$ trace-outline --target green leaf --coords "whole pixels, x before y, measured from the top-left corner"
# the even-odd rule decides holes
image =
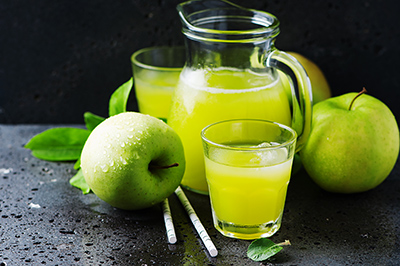
[[[132,88],[133,82],[132,78],[131,77],[130,80],[121,85],[115,92],[111,95],[109,103],[109,115],[110,117],[117,114],[121,113],[126,112],[126,108],[129,95]]]
[[[81,161],[80,157],[81,158],[80,156],[79,158],[75,163],[73,168],[76,170],[78,170],[80,167]]]
[[[58,128],[49,129],[33,137],[24,147],[32,151],[32,155],[38,158],[43,160],[54,161],[64,161],[79,160],[82,149],[91,131],[85,129],[65,127]]]
[[[99,124],[106,119],[102,117],[94,114],[90,112],[85,112],[84,115],[84,119],[86,126],[89,131],[91,131]]]
[[[287,239],[284,243],[276,244],[270,240],[266,238],[262,238],[260,239],[255,240],[248,246],[247,256],[254,261],[263,261],[273,256],[283,249],[281,245],[290,245],[290,243]]]
[[[82,169],[79,169],[77,173],[70,179],[69,183],[73,186],[78,188],[82,190],[83,194],[87,194],[90,193],[91,189],[90,188],[86,182],[83,174]]]

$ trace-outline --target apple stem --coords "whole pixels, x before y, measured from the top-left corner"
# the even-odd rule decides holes
[[[164,166],[154,165],[150,164],[149,167],[149,168],[154,169],[167,169],[172,167],[176,167],[180,165],[177,163],[172,163],[174,164]]]
[[[351,102],[348,110],[351,110],[353,104],[356,99],[363,94],[367,92],[368,91],[364,88],[366,87],[363,87],[362,91],[361,91],[355,96]]]

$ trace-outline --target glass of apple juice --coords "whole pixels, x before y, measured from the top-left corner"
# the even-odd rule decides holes
[[[185,48],[180,46],[162,46],[160,47],[151,47],[140,49],[132,54],[131,59],[136,98],[138,103],[139,111],[142,113],[147,114],[166,120],[168,116],[172,94],[179,80],[179,76],[186,60],[185,53]]]
[[[211,204],[214,225],[217,230],[226,236],[241,239],[254,239],[271,236],[278,231],[281,225],[282,218],[288,184],[289,183],[297,136],[296,132],[288,126],[274,122],[263,120],[237,119],[223,121],[212,124],[204,128],[201,133],[205,162],[205,167]]]

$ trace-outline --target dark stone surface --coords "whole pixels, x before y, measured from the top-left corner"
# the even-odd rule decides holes
[[[141,48],[156,45],[183,44],[183,37],[180,31],[181,27],[175,7],[181,0],[86,1],[44,0],[29,4],[22,0],[0,2],[0,92],[0,123],[14,124],[27,123],[83,123],[82,112],[89,111],[105,117],[108,113],[108,100],[111,93],[131,76],[130,54]],[[340,0],[319,1],[301,0],[296,1],[286,0],[261,1],[257,0],[235,0],[236,4],[274,13],[281,22],[281,33],[277,40],[277,47],[283,50],[297,51],[315,61],[325,73],[335,95],[361,90],[364,85],[372,95],[387,104],[396,116],[400,115],[398,100],[400,96],[398,73],[400,58],[400,37],[398,13],[400,9],[400,0],[356,0],[352,1]],[[135,98],[133,94],[129,103],[129,110],[137,110]]]
[[[84,195],[77,189],[69,185],[68,181],[74,174],[73,163],[58,163],[42,161],[35,158],[23,146],[32,136],[54,126],[21,125],[17,126],[0,125],[0,265],[217,265],[261,265],[246,258],[246,251],[250,241],[236,240],[224,237],[213,228],[208,197],[185,191],[188,197],[219,251],[217,258],[210,258],[180,203],[174,195],[169,198],[178,239],[177,245],[168,245],[160,205],[141,211],[126,212],[113,208],[92,194]],[[327,193],[318,188],[303,170],[293,176],[289,187],[282,228],[271,238],[275,243],[289,239],[293,244],[262,265],[398,265],[400,260],[400,166],[398,162],[396,167],[384,183],[369,192],[351,195],[342,195]]]

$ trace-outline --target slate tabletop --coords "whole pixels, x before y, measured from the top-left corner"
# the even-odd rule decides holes
[[[288,240],[293,244],[263,263],[251,261],[246,255],[247,248],[251,241],[239,240],[224,237],[213,228],[209,200],[207,196],[197,194],[184,190],[218,250],[219,254],[214,259],[209,256],[180,202],[174,194],[169,197],[171,209],[178,240],[174,245],[168,244],[160,205],[140,211],[123,211],[112,207],[92,194],[83,195],[80,190],[71,186],[68,181],[75,173],[72,162],[49,162],[36,159],[23,146],[30,138],[46,129],[64,125],[0,125],[0,266],[11,265],[400,265],[400,166],[398,161],[389,177],[378,187],[365,193],[346,195],[328,193],[316,186],[303,169],[293,176],[289,185],[282,226],[278,233],[270,238],[276,243]]]

